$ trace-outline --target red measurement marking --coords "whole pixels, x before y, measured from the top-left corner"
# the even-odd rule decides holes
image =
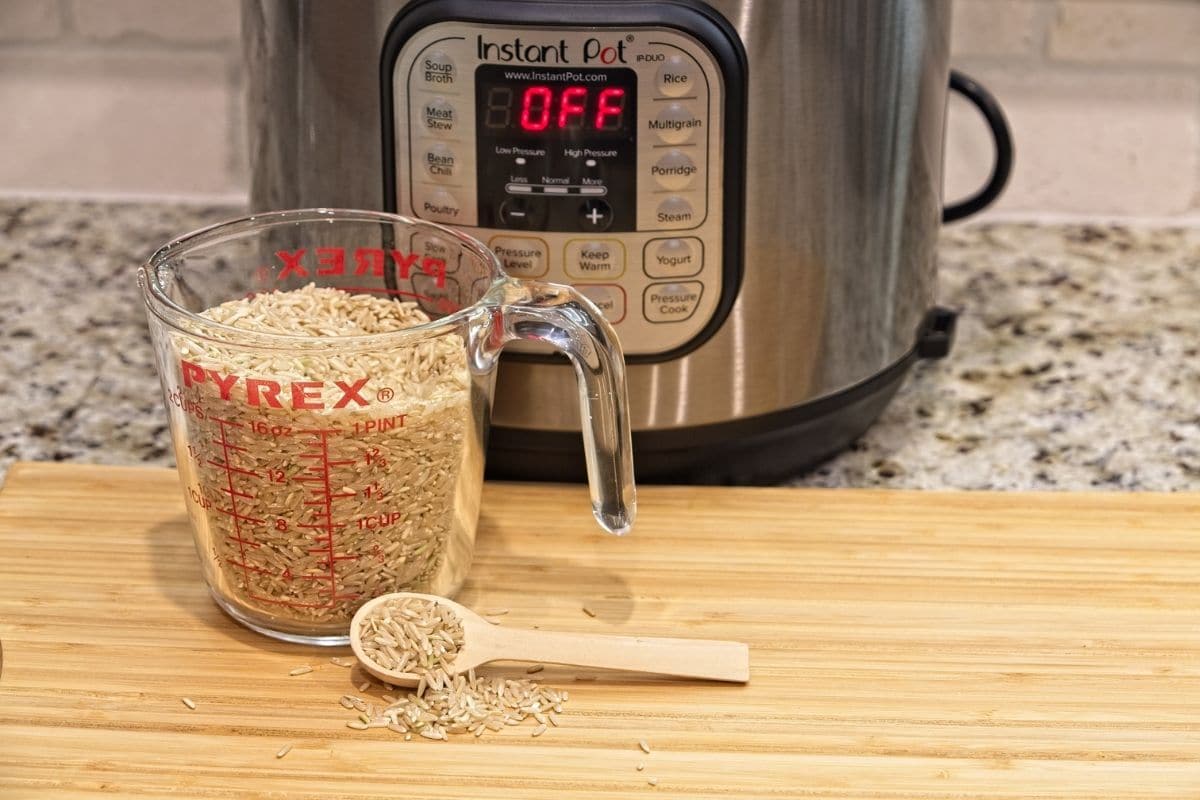
[[[228,442],[227,427],[243,427],[239,424],[219,418],[214,418],[220,433],[218,443],[222,449],[222,464],[227,480],[227,491],[230,497],[230,506],[228,510],[218,508],[233,519],[234,533],[232,540],[238,544],[240,559],[240,565],[242,569],[244,585],[248,588],[250,584],[249,578],[250,568],[246,561],[246,544],[249,540],[243,535],[241,524],[243,520],[250,522],[250,518],[239,513],[237,507],[238,497],[251,498],[253,497],[235,490],[233,479],[234,472],[231,466],[230,451],[245,450]]]
[[[241,567],[244,571],[248,570],[248,571],[266,575],[271,574],[269,570],[264,569],[248,564],[243,561],[239,561],[235,559],[229,559],[228,563]]]
[[[239,497],[245,499],[254,499],[255,496],[242,492],[227,488],[221,488],[220,491],[228,494],[232,497]]]
[[[209,459],[207,463],[213,466],[223,469],[231,471],[235,473],[255,477],[260,477],[259,473],[249,470],[242,469],[214,459]]]
[[[213,421],[222,427],[227,426],[238,428],[245,427],[244,424],[221,418],[212,417]]]
[[[321,582],[327,584],[327,591],[322,589],[321,594],[328,597],[325,606],[332,606],[336,601],[356,599],[358,594],[339,595],[337,591],[337,561],[355,560],[356,556],[338,556],[335,551],[335,533],[348,525],[334,521],[333,506],[337,500],[356,496],[354,490],[334,491],[331,481],[331,471],[334,466],[353,464],[355,460],[336,460],[329,457],[329,437],[340,433],[340,429],[315,429],[297,432],[312,436],[312,451],[300,455],[300,458],[318,462],[306,468],[307,476],[297,477],[297,481],[314,485],[308,490],[313,499],[303,501],[305,505],[313,508],[313,521],[297,526],[322,533],[311,538],[316,547],[309,548],[308,552],[321,554],[328,572],[320,577]],[[318,576],[306,575],[305,580],[316,580]]]
[[[218,506],[214,509],[235,519],[235,529],[238,522],[245,522],[253,524],[264,524],[265,520],[245,515],[238,512],[233,508],[227,509]],[[231,498],[231,506],[234,505]],[[237,533],[240,537],[240,532]]]

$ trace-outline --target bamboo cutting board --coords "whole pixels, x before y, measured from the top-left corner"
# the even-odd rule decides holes
[[[577,670],[547,669],[540,678],[571,693],[560,726],[532,739],[528,724],[486,738],[407,742],[385,730],[353,731],[337,699],[358,675],[328,663],[329,650],[274,642],[241,628],[216,609],[202,586],[175,475],[170,470],[20,464],[0,493],[0,798],[67,796],[258,798],[274,797],[567,798],[677,797],[964,798],[1200,798],[1200,495],[927,493],[854,490],[644,488],[634,535],[609,539],[593,528],[583,487],[488,485],[475,568],[459,599],[471,606],[511,608],[503,623],[582,631],[742,639],[751,645],[752,680],[746,687],[608,676],[576,683]],[[295,678],[288,671],[306,663],[317,669]]]

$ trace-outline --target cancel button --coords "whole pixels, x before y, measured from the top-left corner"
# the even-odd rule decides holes
[[[684,282],[662,283],[652,284],[645,289],[643,299],[643,309],[645,318],[651,323],[662,323],[679,322],[689,319],[695,312],[703,292],[703,284],[697,280]]]

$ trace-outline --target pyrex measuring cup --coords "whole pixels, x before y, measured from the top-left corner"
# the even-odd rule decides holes
[[[545,342],[568,356],[577,372],[594,517],[606,530],[620,534],[630,529],[635,506],[623,363],[617,338],[598,310],[570,287],[510,279],[484,244],[446,227],[377,212],[318,209],[267,213],[206,228],[164,245],[139,272],[185,498],[205,578],[218,605],[245,625],[281,639],[326,644],[345,643],[354,610],[375,595],[402,590],[453,596],[463,582],[471,561],[481,493],[486,429],[498,356],[504,345],[517,339]]]

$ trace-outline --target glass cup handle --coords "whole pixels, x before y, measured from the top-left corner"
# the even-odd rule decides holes
[[[507,342],[519,340],[544,342],[567,356],[574,366],[578,382],[582,431],[593,514],[602,527],[618,536],[629,532],[637,512],[623,355],[615,331],[591,302],[571,286],[548,283],[512,280],[504,282],[499,303],[494,305],[486,334],[478,344],[494,358]]]

